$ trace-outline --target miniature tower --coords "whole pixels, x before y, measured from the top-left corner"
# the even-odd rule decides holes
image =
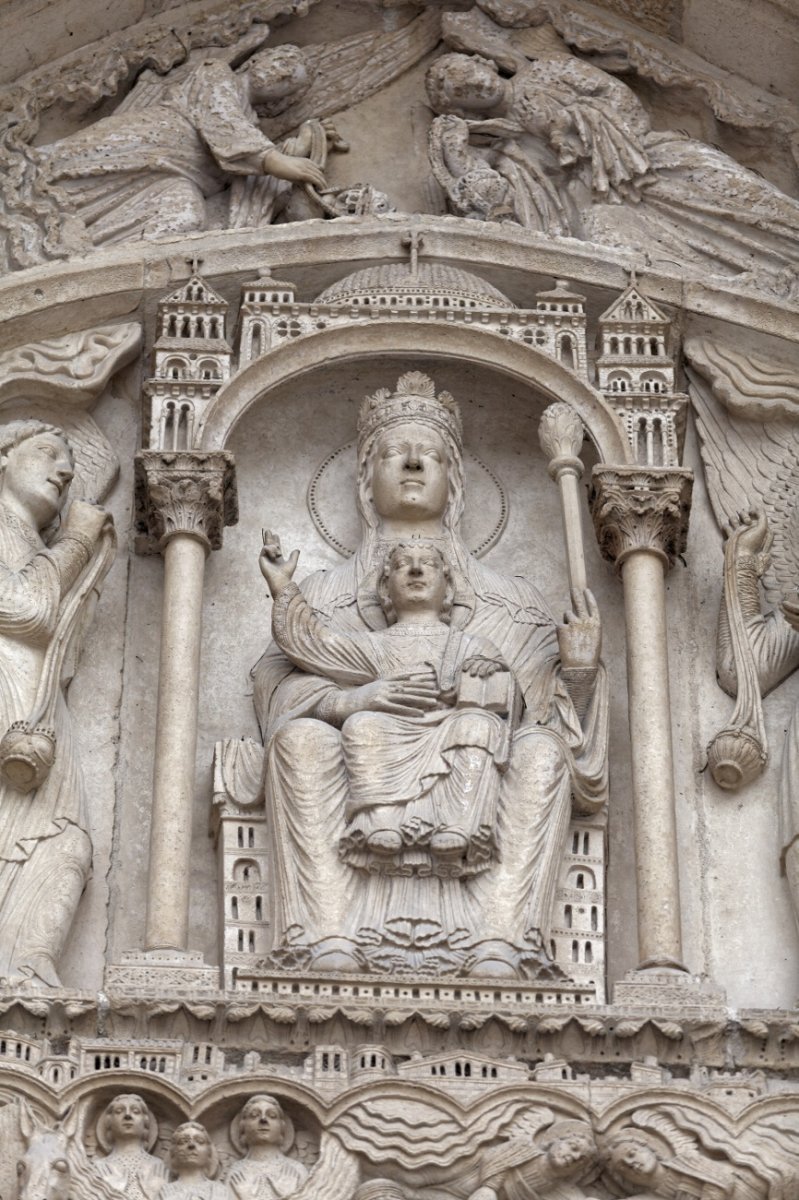
[[[536,312],[538,321],[534,344],[583,378],[587,376],[586,319],[584,304],[586,297],[571,290],[566,280],[558,279],[553,289],[536,294]]]
[[[550,951],[555,959],[573,981],[595,988],[597,1003],[605,1003],[605,822],[602,813],[592,818],[577,818],[572,821],[553,908]]]
[[[597,360],[598,386],[620,417],[638,463],[646,466],[665,467],[678,465],[687,397],[675,391],[675,363],[669,349],[670,319],[640,290],[633,270],[630,283],[623,293],[598,319],[601,355]]]
[[[192,260],[192,275],[186,284],[159,302],[157,322],[158,336],[154,346],[154,374],[145,382],[145,390],[151,399],[150,432],[149,448],[173,450],[194,448],[207,408],[225,382],[230,378],[232,350],[225,337],[225,322],[228,303],[199,275],[200,259]]]
[[[269,862],[265,812],[258,802],[262,748],[253,742],[231,740],[217,743],[214,758],[213,832],[216,840],[221,911],[223,915],[221,956],[225,987],[233,987],[237,969],[251,968],[268,953],[270,946],[270,923],[267,903]]]
[[[302,328],[296,318],[296,303],[295,287],[293,283],[277,281],[271,277],[271,271],[267,266],[256,279],[243,285],[236,342],[238,349],[238,365],[240,369],[269,351],[275,342],[300,333]]]

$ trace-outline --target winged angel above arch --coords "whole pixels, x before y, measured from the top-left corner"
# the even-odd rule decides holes
[[[648,262],[691,267],[722,276],[738,276],[785,295],[796,295],[799,260],[799,203],[713,146],[676,131],[653,129],[648,112],[630,86],[593,64],[575,56],[547,20],[551,6],[507,0],[480,0],[469,12],[445,14],[442,23],[443,36],[453,51],[435,60],[426,75],[429,104],[438,115],[430,130],[430,164],[453,212],[478,219],[513,221],[544,234],[569,237],[630,250]]]
[[[113,113],[47,146],[4,145],[2,156],[9,173],[0,186],[0,228],[13,231],[7,257],[27,266],[37,255],[21,251],[37,244],[61,254],[138,238],[178,235],[219,227],[258,227],[282,220],[392,211],[388,196],[363,183],[328,189],[324,173],[330,150],[347,150],[328,117],[382,88],[431,50],[438,39],[437,14],[423,14],[395,33],[371,32],[303,48],[288,44],[262,48],[269,31],[263,26],[228,48],[197,48],[164,76],[146,69]]]
[[[717,663],[720,684],[738,699],[728,727],[717,734],[709,748],[709,765],[719,786],[732,789],[751,781],[765,767],[769,754],[760,698],[778,686],[799,667],[799,389],[795,369],[697,337],[686,342],[685,351],[690,364],[691,392],[697,421],[708,488],[715,515],[726,536],[724,595],[719,624]],[[789,884],[795,912],[799,920],[799,705],[788,725],[779,775],[781,865]],[[761,585],[768,607],[762,611]]]

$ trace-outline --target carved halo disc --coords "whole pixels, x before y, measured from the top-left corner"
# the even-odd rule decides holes
[[[312,476],[307,492],[307,502],[313,522],[323,539],[343,557],[352,557],[360,540],[359,521],[352,484],[357,475],[356,444],[353,440],[335,450],[324,459]],[[506,491],[496,474],[476,455],[466,450],[463,461],[464,465],[466,505],[462,526],[464,539],[473,554],[479,558],[498,543],[508,521],[508,500]]]

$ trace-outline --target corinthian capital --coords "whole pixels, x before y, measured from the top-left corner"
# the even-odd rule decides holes
[[[593,469],[590,502],[596,535],[603,556],[619,567],[630,554],[637,550],[649,550],[659,555],[667,568],[672,566],[675,558],[684,552],[686,544],[693,478],[691,470],[630,466],[598,466]]]
[[[190,534],[203,542],[208,550],[221,548],[223,526],[236,523],[238,515],[233,455],[223,451],[172,451],[144,450],[135,457],[136,547],[139,553],[159,553],[171,537],[180,533]]]

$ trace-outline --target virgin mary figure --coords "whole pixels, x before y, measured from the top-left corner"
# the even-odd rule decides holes
[[[416,665],[352,687],[297,667],[272,643],[254,669],[256,706],[266,745],[265,793],[273,856],[275,950],[320,970],[464,970],[472,974],[520,977],[539,971],[544,964],[556,875],[572,812],[595,813],[606,799],[607,686],[600,661],[600,621],[591,593],[573,596],[573,610],[558,627],[536,588],[525,580],[503,575],[475,560],[459,534],[464,502],[461,420],[455,400],[415,371],[400,378],[395,393],[383,388],[363,403],[358,428],[358,503],[363,533],[356,556],[334,571],[313,574],[299,585],[313,612],[333,630],[364,632],[387,626],[377,587],[388,551],[395,543],[421,541],[438,548],[451,569],[453,584],[449,627],[493,644],[516,681],[523,709],[514,727],[496,808],[495,856],[488,870],[449,876],[391,873],[355,867],[343,841],[349,797],[343,740],[349,719],[365,712],[417,716],[429,710],[431,683]],[[414,742],[409,740],[404,776],[415,769]],[[392,784],[375,760],[375,773],[389,792]],[[423,788],[416,791],[415,803],[423,802]]]

